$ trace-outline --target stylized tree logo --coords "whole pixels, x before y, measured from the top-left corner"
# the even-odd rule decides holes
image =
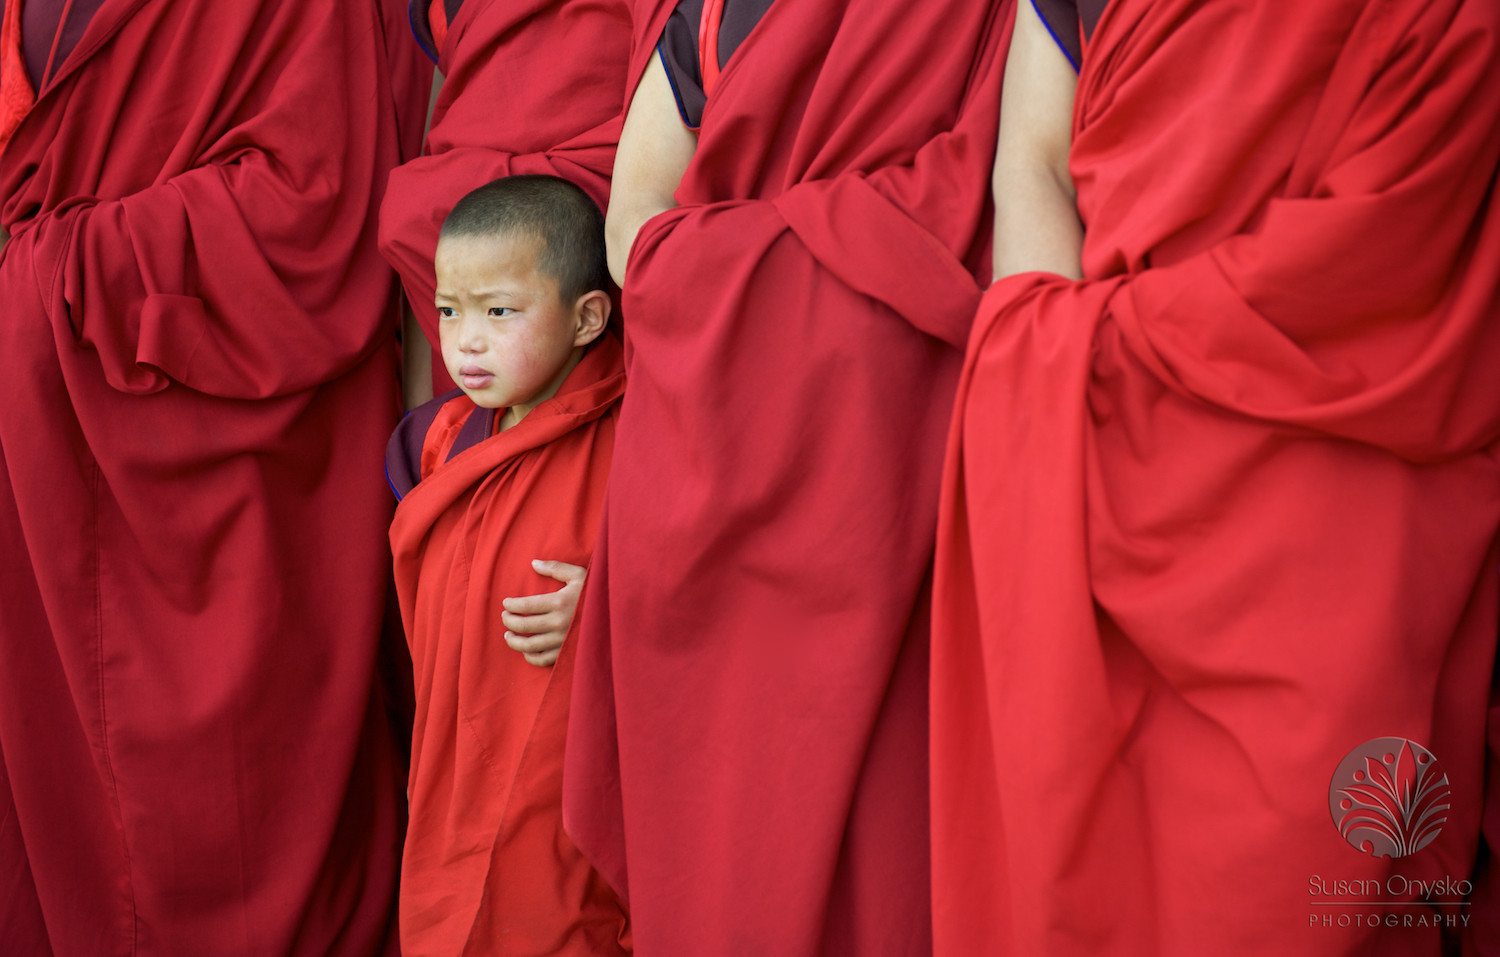
[[[1448,778],[1426,747],[1404,738],[1388,737],[1371,740],[1355,749],[1341,762],[1330,785],[1330,812],[1342,836],[1355,848],[1377,857],[1400,858],[1414,853],[1431,843],[1439,835],[1450,808],[1451,789]]]

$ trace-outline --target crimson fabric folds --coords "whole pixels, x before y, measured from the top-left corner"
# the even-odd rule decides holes
[[[381,952],[391,928],[400,838],[400,781],[371,680],[385,592],[390,504],[378,463],[398,410],[392,317],[395,287],[369,236],[397,143],[379,12],[375,4],[106,0],[0,156],[0,220],[12,235],[0,261],[0,842],[0,948],[13,955],[366,954]]]
[[[1071,165],[1086,233],[1083,282],[1031,273],[997,283],[984,298],[966,360],[948,454],[935,586],[932,750],[936,951],[940,954],[1432,954],[1495,905],[1440,892],[1424,907],[1411,880],[1469,879],[1483,811],[1484,728],[1495,661],[1500,410],[1500,221],[1492,197],[1500,144],[1500,9],[1478,2],[1270,4],[1113,1],[1085,53],[1078,85]],[[1426,850],[1398,859],[1371,857],[1345,842],[1329,805],[1335,769],[1356,746],[1387,735],[1416,741],[1434,752],[1453,788],[1441,835]]]
[[[919,954],[930,951],[926,759],[928,590],[943,436],[965,339],[988,267],[987,179],[993,152],[1006,12],[999,3],[934,2],[910,5],[854,0],[846,3],[775,3],[726,65],[706,106],[696,154],[676,195],[681,206],[648,222],[633,245],[623,297],[628,372],[604,527],[583,609],[564,796],[568,830],[617,888],[625,892],[640,953]],[[640,76],[673,3],[637,3],[632,77]]]
[[[560,584],[533,571],[532,559],[590,564],[615,434],[615,414],[625,382],[620,343],[610,334],[595,342],[555,397],[540,404],[517,425],[429,468],[399,506],[390,532],[398,594],[416,672],[417,710],[409,791],[412,814],[403,865],[400,914],[402,953],[411,957],[487,954],[590,957],[629,953],[626,921],[618,899],[563,833],[561,811],[562,762],[577,636],[570,635],[554,667],[536,667],[505,645],[502,599],[555,591]],[[461,394],[445,406],[427,441],[446,434],[450,442],[465,417],[476,407]]]
[[[620,126],[630,31],[627,0],[465,0],[450,24],[437,66],[445,78],[432,117],[424,155],[394,170],[381,212],[380,250],[400,274],[412,308],[434,348],[432,375],[436,394],[453,387],[437,349],[434,258],[440,226],[455,202],[469,191],[504,175],[553,174],[575,182],[604,209]]]

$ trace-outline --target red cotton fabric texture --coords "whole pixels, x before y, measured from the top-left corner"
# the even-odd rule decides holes
[[[1008,5],[944,0],[913,5],[853,0],[846,3],[775,3],[727,63],[706,106],[696,154],[676,195],[682,205],[646,223],[633,247],[623,299],[628,376],[602,538],[583,609],[565,787],[568,832],[627,897],[637,949],[649,954],[906,955],[930,952],[926,754],[928,594],[943,436],[965,339],[988,267],[988,174],[992,161]],[[631,75],[640,76],[674,2],[638,3]]]
[[[399,504],[390,534],[401,610],[415,666],[417,703],[409,793],[411,818],[403,864],[400,914],[402,953],[408,957],[475,955],[534,957],[629,954],[629,931],[619,899],[562,831],[562,764],[577,635],[570,635],[553,667],[535,667],[505,644],[502,599],[556,591],[561,584],[532,570],[533,558],[589,565],[602,510],[624,373],[619,341],[607,333],[591,348],[557,393],[514,426],[447,460],[433,440],[452,437],[476,406],[463,394],[447,402],[428,432],[422,479]]]
[[[947,464],[935,586],[932,751],[936,952],[941,955],[1438,954],[1440,930],[1405,925],[1406,916],[1454,916],[1453,937],[1497,906],[1479,891],[1471,907],[1331,907],[1317,880],[1372,881],[1381,900],[1417,900],[1414,880],[1469,879],[1484,813],[1492,847],[1500,820],[1484,807],[1485,731],[1495,660],[1500,469],[1500,217],[1492,194],[1500,148],[1500,7],[1456,0],[1419,4],[1338,0],[1316,4],[1114,0],[1097,25],[1079,75],[1071,164],[1085,233],[1083,282],[1030,273],[995,284],[981,306],[961,381]],[[1345,842],[1330,813],[1330,782],[1346,753],[1386,735],[1431,748],[1452,784],[1446,823],[1432,846],[1403,859],[1374,858]]]
[[[401,782],[372,678],[387,579],[389,498],[377,463],[398,411],[393,329],[394,285],[369,236],[398,144],[376,4],[105,0],[0,157],[0,223],[13,234],[0,259],[0,868],[0,949],[15,955],[373,955],[391,943],[401,824]]]
[[[432,374],[436,395],[454,387],[438,351],[434,258],[440,226],[455,202],[471,190],[504,175],[552,174],[575,182],[604,209],[620,126],[630,30],[627,0],[466,0],[449,26],[437,66],[444,78],[426,142],[426,154],[394,170],[381,212],[380,249],[401,276],[408,300],[434,348]]]
[[[35,101],[35,94],[28,76],[21,46],[21,0],[5,0],[0,7],[0,151],[8,143],[11,136]]]

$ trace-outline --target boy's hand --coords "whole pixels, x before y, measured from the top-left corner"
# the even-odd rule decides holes
[[[550,666],[556,661],[573,618],[586,575],[586,568],[561,562],[536,560],[531,563],[536,572],[564,583],[564,587],[553,592],[518,598],[503,599],[502,622],[507,629],[504,638],[509,647],[521,653],[527,662],[539,666]]]

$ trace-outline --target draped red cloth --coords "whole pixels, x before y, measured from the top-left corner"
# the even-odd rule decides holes
[[[1500,216],[1492,197],[1500,146],[1500,7],[1475,2],[1302,4],[1113,0],[1083,56],[1070,161],[1085,231],[1083,282],[1030,273],[997,283],[983,300],[964,369],[947,462],[935,589],[932,750],[935,931],[939,955],[1429,954],[1493,904],[1437,892],[1445,906],[1329,906],[1336,899],[1413,901],[1410,880],[1469,879],[1482,815],[1486,715],[1495,659],[1500,468]],[[1330,811],[1330,782],[1346,753],[1388,735],[1430,747],[1452,783],[1451,807],[1437,842],[1407,858],[1372,858],[1344,841]]]
[[[390,274],[368,237],[397,142],[376,4],[105,0],[0,157],[0,221],[12,235],[0,259],[0,821],[0,950],[25,955],[373,954],[382,950],[393,924],[402,786],[371,679],[389,561],[384,535],[391,510],[378,462],[398,410]]]
[[[16,128],[35,102],[35,93],[27,72],[22,47],[21,0],[5,0],[0,9],[0,149],[4,148]]]
[[[513,426],[448,459],[446,452],[475,406],[464,394],[444,402],[426,435],[420,481],[402,500],[391,529],[398,593],[416,671],[417,711],[409,792],[412,818],[403,863],[400,919],[403,954],[415,957],[464,954],[553,955],[629,954],[627,922],[618,898],[562,831],[561,795],[564,747],[576,640],[571,635],[553,667],[535,667],[505,644],[501,600],[556,590],[561,585],[531,569],[534,558],[589,565],[602,507],[624,374],[620,342],[608,334],[596,342],[555,395]]]
[[[434,348],[432,375],[436,393],[453,387],[438,352],[433,260],[440,228],[453,204],[467,192],[503,175],[548,174],[570,179],[605,208],[621,118],[630,27],[627,0],[465,0],[447,31],[437,67],[445,78],[432,118],[425,155],[394,170],[381,214],[380,249],[402,278],[408,300]]]
[[[624,292],[628,375],[603,534],[583,609],[564,800],[569,833],[628,898],[637,949],[650,954],[924,954],[930,950],[926,761],[927,594],[943,436],[966,335],[988,266],[987,180],[992,161],[1006,15],[1003,5],[948,1],[906,5],[853,0],[829,4],[775,3],[728,62],[707,104],[696,154],[676,195],[682,206],[648,222],[635,242]],[[640,76],[673,3],[639,3],[631,76]]]
[[[401,161],[406,162],[420,155],[433,78],[433,65],[419,45],[414,42],[408,16],[408,0],[380,0],[384,24],[384,34],[401,149]]]

